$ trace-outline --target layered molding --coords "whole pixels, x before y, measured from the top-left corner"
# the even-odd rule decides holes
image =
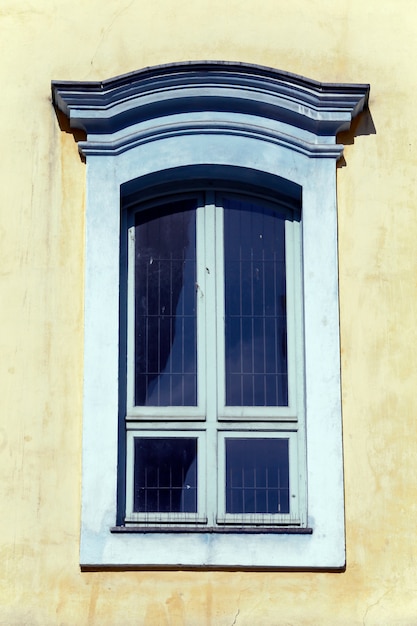
[[[312,157],[339,158],[344,147],[334,143],[337,133],[350,127],[352,119],[367,106],[370,85],[322,83],[286,72],[255,65],[223,62],[188,62],[144,69],[100,82],[52,81],[53,104],[69,118],[71,127],[84,130],[87,134],[87,141],[78,142],[82,154],[119,154],[140,144],[177,135],[209,133],[249,136],[283,145]]]

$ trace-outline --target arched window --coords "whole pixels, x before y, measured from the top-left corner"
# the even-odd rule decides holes
[[[190,63],[148,69],[100,83],[53,83],[54,104],[69,116],[72,126],[86,130],[87,140],[78,144],[87,161],[83,495],[81,565],[292,567],[340,568],[345,564],[337,266],[336,161],[343,151],[334,138],[367,103],[367,85],[327,85],[259,66],[219,63]]]
[[[128,281],[126,304],[127,332],[120,338],[126,347],[126,394],[127,454],[126,525],[174,525],[191,531],[231,524],[240,528],[305,527],[305,440],[304,436],[300,210],[291,205],[259,195],[246,195],[214,188],[158,198],[148,202],[130,203],[122,238]]]

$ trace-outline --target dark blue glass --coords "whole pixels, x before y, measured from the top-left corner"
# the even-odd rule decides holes
[[[165,437],[150,438],[140,437],[135,439],[134,446],[135,459],[134,464],[134,512],[150,512],[176,513],[180,512],[197,513],[197,438]]]
[[[253,202],[224,198],[222,202],[224,209],[225,302],[225,352],[226,406],[286,406],[288,402],[287,329],[286,306],[285,223],[285,217],[282,213],[259,201]]]
[[[233,514],[286,514],[290,513],[289,490],[289,452],[288,439],[279,439],[231,438],[226,440],[226,513]]]
[[[195,199],[186,199],[165,204],[137,214],[135,234],[135,406],[193,406],[197,405],[196,290],[196,245],[195,224],[197,203]]]

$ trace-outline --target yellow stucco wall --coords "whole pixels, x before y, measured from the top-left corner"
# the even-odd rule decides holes
[[[161,0],[2,0],[0,7],[0,136],[3,148],[0,167],[0,554],[0,625],[106,625],[187,626],[417,625],[417,362],[417,270],[416,113],[417,3],[413,0],[263,0],[196,0],[192,2]],[[100,80],[150,65],[191,59],[225,59],[268,65],[324,81],[371,83],[370,109],[376,133],[359,135],[345,149],[346,166],[338,168],[341,326],[347,541],[347,568],[344,573],[186,572],[80,572],[78,563],[80,507],[82,360],[83,226],[85,171],[72,134],[60,130],[50,99],[50,80]]]

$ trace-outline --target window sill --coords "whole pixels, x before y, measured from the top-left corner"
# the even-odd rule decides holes
[[[231,528],[215,527],[181,527],[175,526],[171,527],[131,526],[115,526],[110,529],[110,533],[125,533],[129,534],[134,533],[188,533],[233,534],[306,534],[310,535],[314,532],[312,528],[289,527],[267,527],[263,526],[253,527],[235,527]]]

